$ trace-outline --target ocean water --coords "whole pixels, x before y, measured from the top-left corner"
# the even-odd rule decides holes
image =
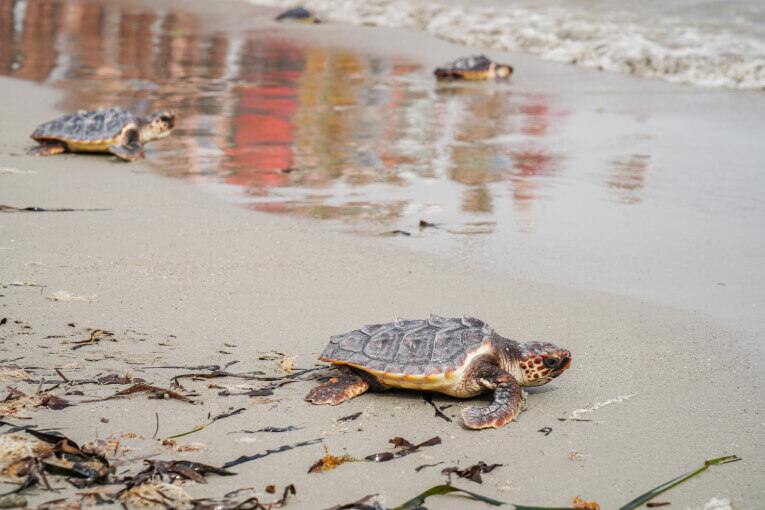
[[[548,60],[625,74],[629,74],[700,86],[748,89],[765,89],[765,2],[758,0],[647,0],[638,2],[627,0],[373,0],[306,0],[301,4],[317,11],[321,18],[349,23],[415,29],[466,45],[533,54]],[[250,0],[256,4],[292,6],[295,0]]]

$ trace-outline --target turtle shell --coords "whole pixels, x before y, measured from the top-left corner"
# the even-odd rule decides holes
[[[468,72],[473,73],[489,71],[491,69],[493,62],[487,57],[483,55],[474,55],[472,56],[460,58],[441,67],[437,68],[435,74],[450,73],[458,74]]]
[[[314,14],[302,7],[294,7],[278,15],[275,19],[276,21],[285,20],[310,21],[314,20]]]
[[[117,138],[125,126],[135,121],[135,116],[119,107],[108,109],[100,109],[92,111],[80,111],[74,114],[66,115],[40,125],[36,128],[31,137],[36,140],[53,139],[64,141],[99,142],[108,141]]]
[[[347,364],[366,371],[387,376],[430,376],[451,373],[463,367],[468,359],[479,350],[486,350],[486,344],[490,342],[493,332],[484,322],[470,317],[458,318],[445,318],[432,316],[426,320],[406,320],[400,319],[390,323],[364,326],[360,329],[332,337],[319,359],[339,364]]]

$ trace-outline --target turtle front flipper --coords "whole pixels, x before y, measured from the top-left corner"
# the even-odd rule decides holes
[[[370,384],[357,372],[347,367],[338,367],[341,373],[336,377],[331,378],[328,382],[321,385],[310,390],[304,399],[315,404],[328,404],[335,405],[360,394],[366,391],[370,388]]]
[[[523,398],[521,388],[513,376],[493,364],[488,370],[486,377],[478,376],[479,383],[488,389],[494,389],[494,401],[488,407],[477,407],[473,406],[465,408],[461,413],[466,426],[472,429],[491,428],[499,428],[513,420],[519,413]]]
[[[124,145],[109,145],[109,151],[120,158],[127,161],[134,161],[143,158],[144,156],[143,144],[138,141],[134,141]]]
[[[27,155],[38,156],[42,156],[53,155],[65,152],[66,150],[66,145],[60,141],[54,140],[40,140],[39,145],[32,148],[27,152]]]

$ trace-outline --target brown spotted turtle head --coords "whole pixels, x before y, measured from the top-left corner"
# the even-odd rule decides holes
[[[546,384],[563,373],[571,365],[571,355],[569,351],[548,343],[534,341],[525,343],[520,345],[519,369],[522,376],[519,380],[520,386],[538,386]]]
[[[162,138],[170,134],[170,131],[174,128],[176,120],[176,113],[171,110],[162,110],[151,115],[146,119],[144,124],[139,128],[141,142],[146,142]]]

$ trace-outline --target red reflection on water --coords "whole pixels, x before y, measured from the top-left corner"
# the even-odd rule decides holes
[[[544,196],[538,189],[547,185],[544,178],[554,175],[562,158],[545,146],[545,138],[565,114],[553,109],[551,99],[542,95],[514,95],[509,88],[490,84],[444,87],[411,74],[424,74],[420,67],[402,59],[383,58],[299,42],[287,28],[274,28],[274,33],[208,29],[206,18],[193,13],[103,2],[0,0],[0,74],[56,85],[67,93],[61,107],[68,111],[120,105],[141,115],[168,107],[178,111],[180,122],[172,136],[149,146],[149,159],[164,174],[193,180],[223,183],[245,190],[257,209],[279,212],[287,211],[322,218],[394,220],[426,206],[465,213],[493,214],[497,200],[510,200],[525,207]],[[422,195],[431,180],[448,180],[461,186],[438,186],[441,196]],[[493,185],[512,182],[512,193]],[[533,142],[507,135],[533,135]],[[343,195],[342,203],[327,204]],[[405,191],[419,186],[417,193]]]

